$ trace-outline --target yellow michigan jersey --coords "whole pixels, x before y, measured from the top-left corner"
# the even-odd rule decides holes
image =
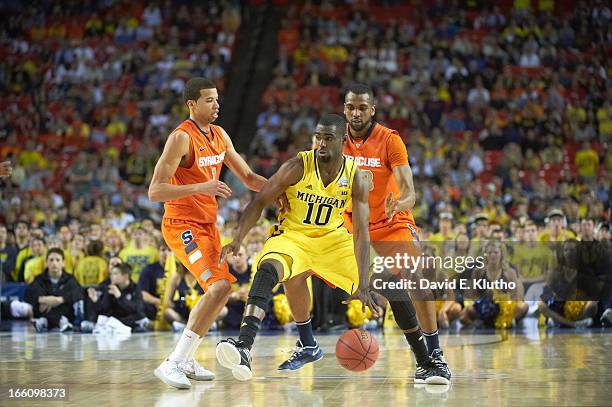
[[[343,227],[344,219],[342,215],[351,201],[353,180],[357,167],[351,159],[343,158],[343,165],[334,180],[325,187],[321,178],[314,150],[298,153],[303,161],[304,172],[300,181],[285,190],[291,208],[290,212],[279,215],[278,224],[273,227],[259,257],[258,266],[265,260],[273,259],[281,263],[284,269],[284,281],[305,272],[309,272],[318,276],[333,287],[339,287],[351,294],[358,288],[358,271],[354,251],[352,235]]]

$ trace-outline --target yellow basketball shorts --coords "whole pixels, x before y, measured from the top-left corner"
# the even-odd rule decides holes
[[[263,261],[273,259],[278,261],[284,266],[284,276],[282,281],[286,281],[303,273],[309,273],[317,276],[334,288],[338,287],[351,295],[358,288],[359,278],[353,243],[353,237],[345,228],[341,227],[320,237],[309,237],[303,234],[289,230],[277,231],[271,234],[265,243],[258,261],[258,268]]]

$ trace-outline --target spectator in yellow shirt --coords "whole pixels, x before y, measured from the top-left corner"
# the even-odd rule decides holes
[[[132,280],[137,283],[142,269],[147,265],[156,262],[158,258],[158,253],[155,247],[145,244],[145,231],[139,226],[134,228],[132,235],[132,240],[129,245],[120,252],[119,255],[123,262],[130,264],[132,268]]]
[[[32,254],[30,258],[25,260],[23,264],[23,271],[24,281],[28,284],[32,283],[37,276],[43,273],[46,265],[46,246],[44,240],[40,238],[33,238],[31,245],[31,252]]]
[[[586,180],[592,180],[596,176],[599,163],[599,157],[596,151],[592,149],[589,142],[585,142],[583,145],[581,150],[576,153],[575,161],[578,171],[579,175]]]
[[[104,281],[108,276],[107,263],[103,256],[104,244],[99,240],[92,240],[87,244],[86,251],[86,256],[79,262],[74,274],[74,276],[80,285],[97,285]]]
[[[552,209],[547,216],[547,229],[539,235],[538,240],[541,242],[561,242],[570,239],[575,239],[576,237],[574,233],[566,227],[567,222],[564,213],[559,209]]]

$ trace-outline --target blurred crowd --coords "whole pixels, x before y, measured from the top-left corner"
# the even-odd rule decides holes
[[[531,305],[546,297],[548,275],[568,265],[558,242],[593,242],[598,260],[607,256],[610,238],[612,99],[610,80],[611,11],[603,2],[589,1],[567,8],[564,2],[541,1],[531,10],[518,0],[513,8],[468,6],[439,0],[420,7],[395,2],[325,1],[287,4],[279,35],[279,64],[265,97],[247,160],[257,172],[268,177],[287,157],[311,146],[312,130],[321,111],[341,111],[343,85],[357,81],[370,83],[376,92],[376,120],[398,130],[407,146],[418,196],[414,213],[424,241],[436,242],[429,250],[443,254],[484,250],[484,240],[507,241],[502,263],[524,283],[523,294],[537,282]],[[195,3],[106,1],[36,2],[24,10],[14,1],[0,5],[0,161],[10,160],[15,167],[10,179],[0,182],[0,279],[29,284],[25,301],[3,302],[3,315],[34,319],[37,329],[80,327],[93,331],[96,322],[111,329],[180,329],[200,291],[188,273],[173,261],[159,234],[162,206],[147,201],[146,188],[167,133],[188,114],[179,97],[185,80],[193,75],[210,77],[222,93],[242,12],[233,1]],[[228,261],[239,282],[217,325],[234,328],[239,323],[252,269],[276,212],[272,208],[247,238],[242,252]],[[454,296],[438,307],[442,325],[459,319],[468,324],[483,316],[502,315],[501,327],[530,311],[515,305],[510,309],[468,304]],[[235,194],[229,201],[220,201],[218,226],[226,240],[251,196],[229,172],[225,179]],[[316,326],[380,324],[335,303],[312,310]],[[553,260],[546,268],[520,256],[515,245],[538,241]],[[282,290],[275,297],[267,327],[283,326],[291,320]],[[583,295],[584,304],[570,315],[577,321],[593,318],[596,325],[610,307],[601,301],[595,308]],[[324,285],[313,283],[314,296],[340,298]],[[185,23],[198,30],[180,29]]]
[[[213,80],[222,95],[236,37],[241,20],[241,10],[236,1],[216,0],[202,4],[195,2],[108,1],[60,2],[33,2],[25,8],[18,2],[3,2],[0,9],[0,161],[10,160],[15,168],[11,180],[2,187],[2,220],[10,225],[20,218],[32,222],[54,222],[60,207],[72,207],[74,201],[84,200],[83,208],[88,211],[95,207],[99,216],[107,214],[112,206],[121,213],[127,209],[136,218],[150,212],[159,216],[161,207],[147,201],[143,193],[168,133],[189,114],[181,99],[183,84],[192,76],[205,76]]]
[[[256,136],[251,146],[263,171],[272,171],[284,158],[310,146],[310,137],[320,111],[342,111],[342,86],[358,81],[374,86],[376,97],[376,120],[399,131],[407,146],[418,196],[415,214],[419,226],[435,226],[439,212],[448,211],[464,223],[483,210],[507,228],[511,219],[526,215],[541,225],[550,207],[561,207],[571,223],[589,215],[598,221],[609,220],[612,155],[608,152],[612,128],[612,93],[610,83],[611,10],[601,1],[590,1],[560,10],[566,2],[553,1],[537,3],[545,9],[523,9],[524,2],[504,11],[493,5],[472,8],[453,2],[436,1],[427,6],[406,5],[402,2],[352,2],[307,1],[303,5],[289,4],[278,38],[280,51],[276,76],[265,93]]]

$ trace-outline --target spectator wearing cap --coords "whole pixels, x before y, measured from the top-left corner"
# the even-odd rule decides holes
[[[37,277],[25,290],[25,301],[33,307],[34,325],[38,332],[45,330],[59,327],[62,331],[68,329],[74,320],[75,314],[73,305],[82,299],[82,293],[81,288],[73,276],[64,271],[64,252],[58,248],[48,250],[46,257],[46,267],[43,273]]]
[[[538,240],[542,242],[560,242],[572,239],[577,239],[574,233],[566,227],[567,222],[564,213],[559,209],[552,209],[547,215],[547,228],[539,235]]]

